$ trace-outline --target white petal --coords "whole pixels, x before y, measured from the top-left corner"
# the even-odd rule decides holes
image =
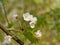
[[[33,22],[31,22],[29,23],[31,28],[34,28],[35,27],[35,23]]]
[[[14,21],[16,21],[18,16],[17,14],[14,14],[12,17]]]
[[[34,25],[29,26],[32,28],[33,28],[36,26]]]
[[[29,14],[30,13],[26,13],[22,15],[24,16],[23,17],[25,21],[29,21],[31,19],[28,18]]]
[[[3,43],[4,45],[7,44],[11,43],[11,38],[13,38],[9,35],[7,35],[7,37],[6,35]]]
[[[31,17],[31,21],[36,22],[37,20],[36,16],[35,18],[34,16],[32,19]]]
[[[5,36],[5,39],[9,39],[13,38],[9,35]]]
[[[37,37],[41,37],[43,35],[39,34],[38,33]]]
[[[23,13],[23,17],[25,21],[30,21],[33,16],[28,13],[25,13],[24,15]]]
[[[23,13],[23,18],[27,18],[30,14],[29,13],[25,13],[24,15]]]
[[[42,36],[42,32],[41,34],[40,30],[39,30],[35,33],[37,37],[41,37]]]
[[[13,18],[15,18],[19,15],[15,14],[14,13]]]
[[[30,19],[28,18],[24,18],[25,21],[30,21]]]

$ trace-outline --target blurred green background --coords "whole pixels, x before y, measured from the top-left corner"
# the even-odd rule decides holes
[[[13,28],[16,30],[21,30],[19,31],[21,32],[11,31],[11,32],[24,42],[24,45],[60,45],[60,0],[0,0],[0,23],[2,23],[5,27],[6,22],[6,18],[5,15],[8,17],[8,22],[9,22],[11,23],[7,26],[6,26],[8,29]],[[34,16],[36,16],[38,20],[36,24],[36,27],[33,29],[30,28],[27,21],[26,23],[23,19],[22,15],[27,12],[28,12]],[[35,31],[37,30],[40,29],[42,33],[42,37],[38,38],[35,37],[34,34]],[[2,45],[3,39],[4,41],[4,37],[6,34],[2,31],[0,29],[0,45]],[[12,15],[11,16],[15,13],[19,14],[18,15],[19,21],[17,22],[18,21],[13,21],[11,17],[8,15]],[[12,44],[10,45],[20,45],[18,44],[13,40],[12,39]],[[20,26],[26,30],[22,30],[18,29],[21,28],[19,26],[19,22],[21,22],[21,25]],[[4,4],[5,12],[6,14],[4,15],[3,7],[2,4]]]

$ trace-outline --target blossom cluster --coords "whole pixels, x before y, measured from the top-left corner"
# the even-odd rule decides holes
[[[31,28],[35,28],[35,25],[37,21],[37,17],[35,17],[29,13],[28,12],[24,14],[23,13],[23,17],[25,21],[29,21],[29,24]],[[41,37],[42,35],[41,31],[39,30],[38,29],[35,33],[35,34],[37,37]]]
[[[29,25],[32,29],[35,28],[35,25],[37,21],[37,17],[35,17],[28,12],[23,14],[23,19],[28,22],[29,22]],[[39,30],[38,29],[35,33],[36,37],[41,37],[42,35],[41,31]],[[16,14],[12,15],[13,20],[16,21],[18,16],[19,15]]]
[[[38,29],[35,33],[35,34],[37,37],[41,37],[42,35],[41,31],[39,30]]]
[[[32,17],[34,16],[32,15],[27,12],[28,13],[23,14],[23,17],[25,21],[30,21],[29,25],[30,25],[31,28],[35,28],[35,25],[37,21],[37,18],[36,17]]]

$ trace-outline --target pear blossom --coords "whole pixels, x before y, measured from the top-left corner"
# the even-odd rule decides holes
[[[41,34],[40,30],[36,30],[38,31],[36,32],[35,33],[37,37],[41,37],[42,36],[42,32]]]
[[[14,20],[17,20],[18,15],[16,14],[15,14],[12,16]]]
[[[17,17],[19,15],[15,14],[14,13],[13,17]]]
[[[13,17],[15,18],[19,15],[16,14],[14,14]]]
[[[34,16],[32,15],[27,12],[28,13],[23,14],[23,17],[25,21],[30,21],[29,25],[30,25],[31,28],[35,28],[35,25],[37,21],[37,18],[36,17],[32,17]]]
[[[35,18],[34,16],[32,19],[31,17],[31,21],[36,22],[37,20],[36,16]]]
[[[35,22],[30,22],[29,24],[31,28],[34,28],[35,26]]]
[[[31,22],[29,23],[31,28],[35,28],[35,26],[37,19],[38,18],[34,17],[32,19],[31,17]]]
[[[7,45],[11,43],[11,38],[13,38],[9,35],[8,35],[6,36],[5,36],[4,40],[3,45]]]
[[[16,13],[12,13],[14,14],[9,14],[7,17],[9,21],[9,23],[14,22],[18,20],[18,14]]]
[[[25,13],[24,15],[23,13],[23,17],[25,21],[30,21],[33,16],[28,13]]]

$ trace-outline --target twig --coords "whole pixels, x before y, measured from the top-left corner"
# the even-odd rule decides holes
[[[15,36],[13,35],[15,34],[13,34],[6,29],[1,23],[0,25],[0,29],[8,35],[12,36],[12,40],[13,39],[18,43],[21,45],[24,45],[24,43],[19,39]]]
[[[2,5],[1,5],[3,16],[6,22],[9,24],[8,18],[7,17],[7,13],[5,8],[4,1],[2,0]]]

